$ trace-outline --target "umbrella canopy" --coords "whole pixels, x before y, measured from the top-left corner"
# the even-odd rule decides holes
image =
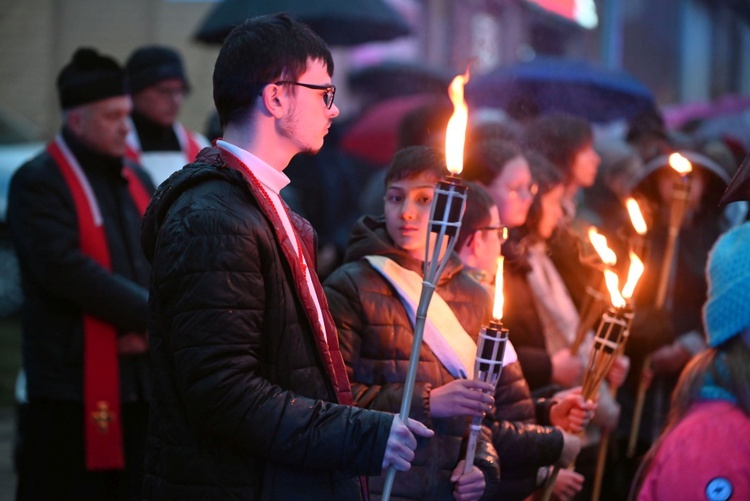
[[[403,119],[411,112],[426,106],[437,107],[443,104],[450,107],[450,101],[447,95],[416,95],[402,96],[382,101],[371,106],[358,118],[352,123],[342,137],[340,145],[342,150],[356,157],[377,165],[385,165],[390,162],[399,144],[398,137],[399,127]]]
[[[378,101],[394,97],[414,94],[429,93],[445,93],[455,73],[450,70],[431,66],[419,61],[388,61],[366,67],[350,72],[348,79],[351,89],[367,96],[373,101]]]
[[[258,16],[285,12],[297,20],[307,24],[330,45],[348,46],[375,41],[385,41],[410,34],[409,26],[401,15],[381,0],[276,0],[272,2],[265,0],[224,0],[212,9],[204,19],[194,35],[197,40],[211,44],[221,44],[230,31],[246,19]]]
[[[647,87],[626,72],[603,69],[586,61],[539,57],[533,61],[500,68],[475,78],[467,84],[466,99],[471,107],[495,107],[507,110],[512,115],[516,113],[531,115],[557,112],[574,114],[593,122],[602,123],[629,118],[638,113],[655,107],[653,96]]]
[[[740,114],[746,111],[750,110],[750,96],[736,95],[725,95],[711,102],[692,102],[666,106],[662,107],[664,118],[667,126],[671,129],[675,129],[688,125],[692,122],[703,122],[728,116]]]
[[[735,173],[733,178],[729,184],[719,203],[720,207],[729,203],[739,201],[750,201],[750,155],[744,158],[744,160],[739,168]]]

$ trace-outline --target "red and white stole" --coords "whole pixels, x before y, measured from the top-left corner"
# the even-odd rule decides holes
[[[261,210],[270,222],[283,254],[291,269],[295,287],[314,332],[316,343],[328,376],[335,390],[338,402],[342,404],[353,405],[351,390],[345,366],[339,347],[335,324],[329,310],[326,298],[316,273],[310,271],[314,292],[308,286],[302,256],[307,263],[314,263],[314,259],[307,251],[298,235],[299,231],[295,226],[295,235],[287,237],[282,221],[265,189],[249,167],[233,154],[222,148],[218,148],[222,159],[228,166],[242,173]],[[318,319],[318,313],[311,292],[316,294],[322,313],[325,325],[321,325]],[[297,238],[298,252],[293,247],[290,238]],[[290,217],[293,227],[295,221]],[[284,206],[288,216],[288,208]]]
[[[123,439],[120,406],[120,384],[116,328],[88,314],[83,315],[84,343],[84,419],[86,466],[88,470],[115,470],[124,468]],[[77,216],[81,251],[106,269],[111,272],[111,259],[101,213],[95,195],[82,169],[60,135],[47,146],[47,151],[57,165],[73,197]],[[128,166],[123,165],[122,174],[127,179],[130,194],[138,210],[143,214],[150,200],[150,194],[138,177]]]
[[[175,122],[173,127],[178,139],[182,151],[185,156],[186,163],[192,163],[202,148],[202,147],[192,134],[179,123]],[[135,127],[131,125],[131,132],[128,136],[125,157],[138,164],[142,164],[141,160],[142,150]]]

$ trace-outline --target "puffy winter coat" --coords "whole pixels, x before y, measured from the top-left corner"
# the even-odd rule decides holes
[[[364,217],[355,224],[345,258],[345,264],[331,274],[325,282],[325,289],[339,333],[342,351],[351,383],[355,404],[364,408],[398,412],[400,408],[413,340],[413,327],[395,288],[362,258],[367,255],[386,256],[405,268],[422,274],[422,262],[415,260],[393,244],[386,231],[384,219]],[[429,391],[454,380],[426,343],[422,343],[410,416],[424,423],[435,431],[435,437],[419,443],[411,469],[397,474],[391,499],[452,500],[451,472],[463,457],[462,446],[468,427],[467,417],[434,418],[429,415]],[[483,287],[463,272],[460,260],[454,254],[449,260],[435,290],[449,305],[467,333],[476,339],[482,322],[487,316],[490,299]],[[498,470],[497,458],[486,430],[479,443],[475,464],[483,469],[488,486],[485,493],[492,491],[497,480]],[[384,475],[370,478],[370,489],[375,495],[382,492]]]
[[[139,241],[142,218],[128,190],[128,182],[122,175],[122,160],[93,152],[78,141],[64,128],[63,138],[78,162],[92,189],[101,213],[113,271],[108,271],[81,251],[77,216],[74,199],[59,168],[46,150],[22,166],[13,176],[9,193],[8,220],[20,262],[25,300],[22,311],[22,361],[25,372],[29,399],[41,398],[82,402],[83,398],[83,315],[90,314],[115,327],[119,333],[146,332],[149,266],[140,248]],[[121,401],[131,402],[149,397],[151,379],[148,355],[119,356]],[[147,174],[137,166],[129,165],[147,189],[154,190]]]
[[[149,499],[254,500],[323,500],[358,499],[361,492],[358,475],[379,473],[393,416],[335,403],[343,388],[336,388],[328,374],[332,358],[340,356],[335,338],[326,343],[316,337],[282,249],[291,246],[288,238],[279,243],[272,224],[262,209],[265,200],[257,200],[241,173],[223,164],[216,149],[204,149],[197,159],[162,183],[147,212],[141,241],[153,265],[149,314],[155,382],[146,464],[145,495]],[[307,222],[291,215],[309,262],[315,262],[313,231]],[[321,290],[323,314],[333,329]]]

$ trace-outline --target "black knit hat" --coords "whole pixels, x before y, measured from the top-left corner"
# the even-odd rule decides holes
[[[134,94],[147,87],[167,79],[178,79],[182,81],[187,89],[189,85],[180,56],[175,50],[160,46],[147,46],[136,50],[127,61],[125,66],[126,80],[130,93]]]
[[[100,55],[94,48],[79,48],[74,54],[72,59],[60,72],[57,79],[57,86],[62,110],[112,97],[125,95],[124,78],[124,73],[118,62],[108,56]]]

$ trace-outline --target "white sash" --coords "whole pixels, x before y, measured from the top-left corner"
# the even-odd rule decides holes
[[[429,304],[424,330],[423,339],[438,359],[455,378],[467,378],[472,377],[477,348],[476,343],[466,332],[447,303],[435,291]],[[422,286],[422,277],[418,274],[402,267],[389,258],[371,255],[365,257],[369,264],[394,286],[398,293],[413,327],[416,320],[416,313]],[[509,341],[504,353],[504,365],[516,361],[518,357]]]

